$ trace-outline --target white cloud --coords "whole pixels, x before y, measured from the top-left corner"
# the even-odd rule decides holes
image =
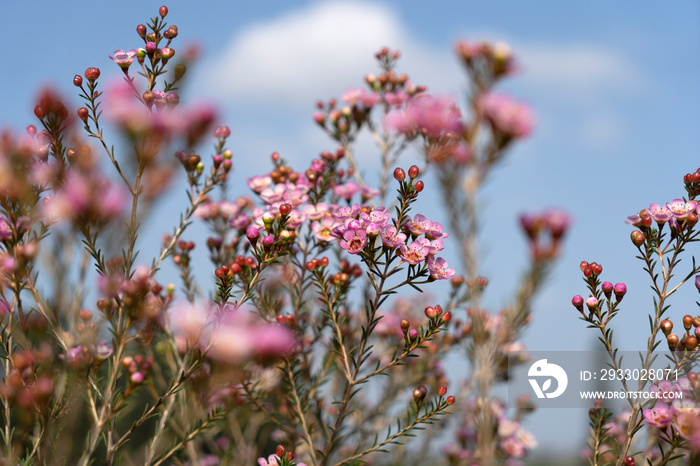
[[[262,108],[273,105],[279,110],[310,108],[315,100],[336,97],[350,87],[362,86],[362,76],[378,69],[373,54],[383,45],[403,51],[399,70],[407,73],[414,82],[427,85],[431,91],[438,93],[450,92],[459,99],[466,86],[466,77],[451,47],[438,46],[428,43],[400,22],[398,14],[390,5],[353,0],[320,2],[250,26],[234,35],[218,57],[212,71],[203,76],[204,88],[221,100]],[[510,82],[518,88],[517,97],[532,102],[546,121],[562,120],[583,122],[573,128],[567,123],[564,132],[586,143],[592,150],[613,146],[622,136],[625,125],[617,109],[621,104],[620,98],[638,93],[644,86],[642,75],[628,57],[606,44],[529,41],[486,30],[475,35],[510,42],[524,73]],[[301,130],[301,121],[291,125]],[[305,118],[302,125],[310,124]]]
[[[346,87],[360,84],[363,74],[375,69],[373,54],[382,46],[397,47],[403,41],[401,27],[392,11],[386,6],[356,2],[331,2],[315,4],[309,7],[269,21],[252,26],[233,37],[219,61],[220,65],[212,75],[212,85],[219,93],[237,100],[272,100],[307,105],[319,98],[328,98],[344,91]]]

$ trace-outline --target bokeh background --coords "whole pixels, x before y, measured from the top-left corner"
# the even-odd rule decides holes
[[[348,88],[362,86],[363,75],[377,70],[372,54],[384,45],[403,51],[399,69],[435,93],[453,95],[462,102],[467,80],[453,52],[456,39],[489,39],[510,42],[522,71],[500,87],[534,106],[539,124],[533,136],[514,147],[485,190],[483,275],[490,279],[487,303],[494,312],[509,302],[526,261],[527,249],[517,223],[518,213],[552,207],[568,209],[574,220],[563,254],[545,291],[538,297],[533,324],[523,339],[529,349],[542,351],[593,350],[597,337],[583,326],[570,303],[571,296],[585,291],[578,266],[580,260],[597,261],[604,266],[603,279],[627,282],[629,291],[615,325],[617,342],[624,350],[642,350],[645,346],[652,295],[628,237],[631,230],[622,220],[653,202],[662,203],[684,195],[681,176],[700,167],[700,7],[696,0],[665,2],[543,0],[538,2],[504,1],[297,1],[231,2],[171,0],[168,22],[179,27],[176,52],[186,43],[198,44],[202,54],[182,98],[205,98],[218,104],[221,122],[231,126],[235,169],[233,191],[243,193],[245,177],[266,172],[270,152],[277,151],[298,169],[332,145],[311,120],[314,101],[338,96]],[[0,42],[6,47],[0,77],[0,126],[21,130],[35,121],[32,111],[38,90],[49,84],[79,103],[71,78],[89,66],[101,67],[103,79],[122,75],[108,57],[114,50],[140,46],[134,27],[156,14],[161,2],[139,1],[102,2],[74,0],[67,2],[0,2]],[[587,414],[583,409],[537,411],[526,424],[541,443],[535,465],[546,456],[572,456],[585,445]],[[142,239],[146,259],[178,218],[180,191],[176,186],[170,199],[159,206]],[[686,313],[697,313],[695,288],[690,284],[672,299],[671,318],[677,321]],[[372,181],[371,162],[379,156],[370,143],[361,141],[356,153]],[[432,214],[439,199],[426,195],[417,210]],[[205,234],[197,224],[187,238]],[[465,373],[465,367],[451,367],[456,374]],[[167,269],[160,281],[168,282]]]

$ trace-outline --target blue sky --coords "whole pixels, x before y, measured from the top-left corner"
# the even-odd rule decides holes
[[[489,213],[483,230],[489,252],[484,261],[484,274],[490,278],[489,303],[494,310],[507,303],[525,262],[525,243],[517,228],[517,213],[551,207],[569,209],[575,220],[563,254],[546,291],[538,299],[534,325],[524,339],[532,350],[585,350],[593,348],[594,336],[584,330],[569,302],[572,295],[585,292],[577,265],[582,259],[603,263],[605,280],[626,282],[629,289],[615,332],[623,349],[640,350],[645,341],[646,316],[652,307],[647,283],[635,258],[624,218],[653,202],[662,203],[683,195],[681,176],[700,167],[700,79],[700,4],[691,0],[670,2],[434,1],[429,9],[419,1],[327,2],[281,0],[260,2],[169,1],[169,22],[180,27],[178,42],[197,41],[203,53],[188,94],[215,100],[222,110],[222,121],[232,126],[234,161],[241,177],[264,172],[267,167],[254,164],[276,150],[298,167],[331,145],[310,121],[315,99],[337,96],[351,86],[359,86],[364,74],[375,70],[371,54],[384,44],[403,50],[402,70],[437,93],[461,94],[465,79],[452,52],[455,40],[487,38],[509,41],[522,66],[522,73],[502,88],[533,105],[539,122],[534,136],[513,149],[485,191]],[[33,122],[32,100],[41,86],[50,83],[78,102],[71,76],[90,66],[100,66],[104,76],[119,76],[120,70],[106,57],[116,49],[139,46],[134,27],[156,13],[160,3],[141,1],[103,2],[74,1],[68,2],[3,2],[0,6],[0,40],[7,48],[5,65],[0,68],[0,126],[20,129]],[[543,445],[581,445],[582,435],[565,443],[552,424],[552,413],[541,413],[530,425]],[[694,289],[674,297],[671,316],[677,320],[686,312],[696,312]],[[168,202],[152,224],[170,224],[179,208]],[[369,144],[360,143],[358,155],[365,163],[375,156]],[[155,247],[161,232],[154,232],[144,244]],[[585,413],[570,413],[583,426]]]

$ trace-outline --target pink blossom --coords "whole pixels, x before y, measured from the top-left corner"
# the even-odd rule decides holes
[[[647,425],[658,427],[665,427],[670,423],[673,418],[674,412],[674,408],[662,403],[658,403],[653,408],[644,410],[643,413]]]
[[[293,229],[299,228],[306,219],[308,217],[297,209],[293,209],[290,213],[288,217],[286,222],[285,227]]]
[[[490,92],[482,96],[480,103],[481,110],[485,118],[492,126],[494,130],[507,136],[517,138],[525,137],[531,134],[535,125],[533,112],[530,107],[526,104],[515,101],[508,95]]]
[[[393,92],[387,92],[384,94],[384,98],[388,105],[396,108],[400,107],[408,100],[409,96],[407,93],[400,89]]]
[[[333,234],[333,230],[338,224],[333,218],[332,216],[326,216],[319,221],[312,222],[311,227],[315,237],[321,241],[331,242],[335,237]]]
[[[418,214],[412,219],[409,218],[408,222],[404,226],[404,228],[409,231],[415,236],[421,235],[431,230],[433,223],[421,214]]]
[[[408,263],[414,265],[418,264],[424,261],[428,255],[429,251],[424,245],[417,241],[413,241],[408,247],[404,244],[399,245],[399,251],[398,255],[403,261]]]
[[[698,202],[691,200],[687,202],[681,199],[675,199],[670,202],[665,204],[666,209],[670,211],[673,216],[677,219],[685,219],[691,212],[695,211],[698,207]]]
[[[447,262],[442,258],[436,258],[432,255],[428,255],[428,266],[430,273],[431,277],[437,280],[443,280],[451,278],[455,274],[455,270],[447,267],[448,266]]]
[[[113,56],[109,56],[109,58],[126,71],[130,66],[135,58],[136,58],[137,52],[134,50],[125,51],[120,49],[115,51]]]
[[[378,189],[374,189],[366,185],[362,185],[360,188],[360,191],[363,202],[365,202],[375,197],[381,193]]]
[[[321,202],[315,205],[308,204],[303,207],[304,212],[310,220],[317,221],[315,220],[320,220],[324,217],[329,213],[329,206],[325,203]]]
[[[361,252],[367,244],[367,231],[356,221],[345,221],[350,222],[349,226],[342,234],[342,238],[340,241],[340,247],[352,254],[357,254]]]
[[[650,215],[657,223],[657,224],[662,225],[670,220],[673,216],[672,212],[665,206],[661,206],[655,203],[651,203],[648,211]]]
[[[432,240],[437,240],[445,238],[450,234],[443,232],[443,227],[440,223],[436,222],[432,222],[429,229],[425,233],[426,237]]]
[[[353,206],[345,207],[339,207],[333,212],[333,216],[338,220],[342,221],[346,219],[352,219],[357,218],[360,211],[360,207],[359,204],[354,204]]]
[[[682,413],[678,415],[674,423],[675,430],[680,436],[686,440],[693,451],[700,452],[700,418],[695,414]]]
[[[272,183],[272,178],[268,175],[262,175],[258,176],[255,176],[247,180],[247,183],[250,189],[256,193],[259,194],[264,190],[268,188]]]
[[[388,225],[385,230],[382,231],[381,234],[382,243],[387,247],[391,248],[395,248],[405,244],[407,237],[404,233],[399,233],[397,229],[394,225]]]
[[[333,189],[334,194],[341,198],[346,199],[344,200],[350,201],[355,194],[360,190],[360,186],[356,183],[352,181],[349,181],[344,184],[335,186]]]
[[[339,97],[349,105],[356,107],[361,107],[365,109],[370,109],[378,102],[379,98],[378,94],[375,92],[367,93],[363,88],[357,88],[353,89],[349,89]]]
[[[406,135],[410,135],[417,131],[421,132],[431,138],[438,138],[446,134],[457,134],[462,132],[463,128],[461,120],[461,115],[452,98],[448,97],[436,97],[428,95],[421,95],[410,101],[405,109],[391,111],[385,119],[384,123],[387,128]]]
[[[169,329],[175,336],[181,351],[197,347],[207,352],[208,357],[218,362],[232,364],[243,363],[255,357],[283,355],[292,350],[296,343],[291,333],[286,327],[259,321],[253,313],[241,308],[227,307],[220,309],[214,306],[200,303],[179,302],[172,306],[168,313],[168,321]]]
[[[360,214],[360,220],[366,228],[371,224],[373,224],[380,229],[382,229],[386,226],[388,221],[390,217],[390,213],[383,208],[372,210],[369,214],[362,212]]]
[[[259,466],[278,466],[278,460],[280,460],[280,457],[275,454],[272,454],[274,455],[270,455],[266,460],[263,456],[257,460]],[[296,463],[297,466],[308,466],[304,463]]]

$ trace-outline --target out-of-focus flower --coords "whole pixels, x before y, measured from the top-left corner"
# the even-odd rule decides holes
[[[498,93],[491,92],[482,96],[479,104],[484,117],[491,125],[495,131],[511,138],[522,138],[531,134],[535,126],[535,120],[531,107],[524,103],[518,102],[507,95]]]
[[[394,110],[387,115],[384,121],[385,128],[410,136],[419,132],[430,138],[438,138],[447,134],[458,134],[462,132],[463,128],[460,111],[456,106],[453,99],[449,97],[437,97],[429,95],[422,95],[410,101],[405,109]]]
[[[208,357],[218,362],[228,364],[240,364],[257,357],[279,356],[288,353],[294,349],[296,342],[290,331],[285,327],[258,321],[254,314],[242,308],[224,307],[223,309],[199,303],[180,302],[175,304],[168,312],[168,322],[170,330],[175,335],[181,352],[194,347],[207,351]]]

